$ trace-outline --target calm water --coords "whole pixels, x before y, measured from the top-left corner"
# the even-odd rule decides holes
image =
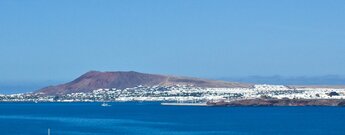
[[[161,106],[157,103],[111,103],[112,107],[101,107],[99,103],[0,103],[0,135],[47,135],[47,128],[51,128],[51,135],[112,135],[116,134],[127,135],[141,134],[139,135],[156,135],[160,134],[175,135],[207,135],[211,134],[224,135],[345,135],[345,108],[339,107],[191,107]]]

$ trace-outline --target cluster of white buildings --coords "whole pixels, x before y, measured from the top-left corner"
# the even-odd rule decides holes
[[[139,86],[133,88],[119,89],[114,88],[98,89],[88,93],[75,93],[58,96],[45,96],[34,94],[22,94],[0,95],[0,101],[24,101],[51,102],[55,101],[60,102],[82,102],[105,101],[119,101],[123,102],[128,101],[172,101],[191,102],[195,102],[215,100],[235,100],[248,99],[263,98],[286,99],[345,99],[345,89],[327,88],[295,88],[282,85],[271,85],[264,84],[260,85],[255,85],[251,88],[203,88],[185,85],[163,86],[155,86],[151,87]]]
[[[287,99],[345,99],[345,89],[325,88],[292,88],[287,86],[281,85],[271,85],[263,84],[261,85],[255,85],[251,88],[203,88],[191,86],[182,85],[170,86],[156,86],[150,87],[140,86],[132,88],[123,89],[123,90],[112,88],[114,89],[101,89],[95,90],[91,93],[77,93],[69,94],[61,99],[77,100],[75,99],[90,100],[121,101],[125,102],[126,101],[179,101],[194,102],[199,101],[222,100],[234,100],[247,99],[264,98]]]
[[[271,97],[269,98],[284,99],[282,98],[291,99],[345,99],[345,90],[343,87],[342,89],[336,88],[311,88],[306,87],[302,88],[295,87],[291,87],[280,85],[269,85],[263,84],[265,85],[255,85],[253,89],[250,89],[246,91],[248,92],[244,92],[244,98],[258,98],[264,96]]]

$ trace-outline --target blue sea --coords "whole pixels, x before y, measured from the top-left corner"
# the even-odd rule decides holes
[[[101,103],[6,103],[0,103],[0,135],[46,135],[48,128],[51,130],[51,135],[345,135],[345,107],[208,107],[174,106],[162,106],[158,103],[146,102],[141,103],[133,102],[128,102],[124,103],[110,103],[112,107],[104,107],[100,106]]]

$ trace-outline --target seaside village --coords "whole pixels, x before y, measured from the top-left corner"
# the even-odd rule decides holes
[[[292,87],[281,85],[273,85],[261,84],[259,85],[255,85],[250,88],[203,88],[185,85],[163,86],[155,86],[151,87],[139,86],[133,88],[119,89],[98,89],[88,93],[74,93],[56,96],[48,96],[38,93],[26,93],[6,95],[0,95],[0,101],[5,102],[107,102],[145,101],[160,101],[183,102],[194,102],[221,101],[230,101],[248,99],[266,98],[275,99],[345,99],[345,88],[322,88]]]

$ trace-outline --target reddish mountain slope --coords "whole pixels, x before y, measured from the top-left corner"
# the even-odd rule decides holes
[[[41,89],[36,92],[51,95],[57,95],[70,93],[81,92],[90,92],[93,90],[101,88],[117,88],[121,89],[134,87],[139,85],[148,86],[160,85],[164,86],[180,84],[183,85],[192,85],[200,87],[249,87],[252,85],[241,83],[229,82],[210,80],[193,78],[185,77],[181,77],[162,75],[149,74],[134,72],[133,71],[127,72],[106,72],[90,71],[74,80],[68,83],[55,86],[51,86]]]

